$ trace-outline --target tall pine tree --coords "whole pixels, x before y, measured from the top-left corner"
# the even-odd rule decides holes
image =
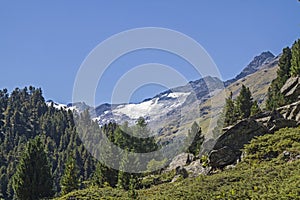
[[[70,156],[68,159],[66,164],[65,167],[64,173],[61,179],[61,194],[63,195],[68,193],[74,190],[79,189],[79,171],[77,166],[76,161],[73,156]]]
[[[236,100],[237,111],[238,113],[239,119],[249,118],[248,117],[250,116],[251,112],[251,108],[253,104],[252,97],[251,93],[249,88],[248,88],[244,85],[243,84],[240,92]]]
[[[46,197],[50,197],[53,193],[52,188],[53,190],[53,181],[51,173],[51,169],[48,161],[47,156],[44,150],[43,145],[39,137],[37,137],[34,139],[29,141],[23,154],[20,160],[15,173],[13,177],[13,189],[15,193],[15,198],[23,200],[37,200]]]
[[[236,110],[233,99],[233,95],[231,91],[230,94],[230,95],[226,100],[225,108],[224,113],[225,113],[224,126],[228,126],[233,124],[237,121]]]
[[[293,44],[292,48],[292,52],[291,67],[291,74],[292,76],[296,76],[300,75],[300,39],[299,39]]]
[[[290,76],[291,72],[291,65],[292,53],[290,47],[285,47],[287,48],[284,48],[281,56],[278,63],[279,67],[277,71],[277,75],[276,79],[273,80],[268,90],[267,96],[266,107],[269,110],[273,110],[285,104],[285,100],[286,101],[280,91],[281,88]]]

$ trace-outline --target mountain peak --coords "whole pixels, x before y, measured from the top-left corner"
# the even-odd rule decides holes
[[[270,63],[274,60],[275,56],[269,51],[264,51],[266,52],[263,52],[259,55],[254,57],[252,61],[243,69],[243,71],[234,78],[229,80],[225,82],[225,86],[227,86],[236,81],[248,75],[252,74],[262,68],[262,66],[264,66]]]
[[[271,59],[272,60],[275,56],[269,51],[265,51],[267,52],[263,52],[259,55],[254,57],[254,58],[243,71],[245,71],[247,68],[258,69],[262,66],[269,63]]]

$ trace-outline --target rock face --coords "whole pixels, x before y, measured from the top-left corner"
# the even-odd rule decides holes
[[[268,111],[264,112],[252,117],[252,118],[261,123],[268,128],[270,133],[272,133],[280,129],[280,128],[291,127],[295,127],[297,126],[297,122],[294,117],[288,118],[284,117],[287,115],[283,111],[282,113],[286,115],[283,115],[277,110],[275,111]]]
[[[252,138],[263,135],[270,131],[262,124],[253,119],[246,119],[241,121],[234,126],[230,128],[217,139],[215,144],[212,150],[209,154],[209,164],[214,168],[222,168],[227,165],[233,164],[235,162],[240,158],[241,154],[241,150],[245,144],[249,143]]]
[[[292,77],[288,79],[281,89],[281,91],[280,92],[287,98],[291,100],[295,100],[299,99],[300,91],[300,77]]]
[[[188,177],[196,177],[200,175],[200,174],[207,175],[209,172],[211,168],[210,167],[206,167],[204,168],[200,162],[199,158],[198,160],[193,161],[193,162],[183,168],[188,172]]]
[[[291,104],[278,108],[278,112],[280,112],[285,119],[294,120],[298,122],[300,121],[300,101],[296,101],[298,102],[295,102]]]
[[[223,148],[221,147],[227,146],[234,150],[238,150],[242,148],[243,148],[244,144],[248,143],[253,137],[262,135],[268,132],[268,129],[260,123],[252,119],[246,119],[241,121],[231,128],[229,129],[223,134],[218,138],[213,148],[213,150],[217,150]]]
[[[192,162],[194,159],[194,155],[192,154],[186,153],[182,153],[180,154],[173,158],[173,159],[169,165],[169,168],[168,166],[167,171],[172,171],[170,170],[177,169],[179,167],[183,167],[188,164]]]

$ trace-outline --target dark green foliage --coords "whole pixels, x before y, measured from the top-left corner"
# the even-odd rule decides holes
[[[160,181],[165,174],[158,177],[150,177],[142,181],[151,188],[134,191],[138,194],[138,199],[299,199],[300,189],[299,187],[300,183],[300,160],[295,157],[300,154],[300,128],[293,129],[289,129],[282,129],[275,133],[259,137],[253,140],[245,148],[246,152],[244,160],[231,169],[227,169],[218,173],[207,176],[201,175],[196,178],[189,178],[173,183],[159,182],[165,184],[153,186],[155,182]],[[131,191],[122,191],[118,189],[106,188],[98,188],[92,187],[87,189],[73,192],[57,200],[66,200],[71,198],[82,199],[99,199],[103,198],[112,199],[127,199],[131,197]],[[284,150],[290,153],[287,157],[283,155]],[[271,157],[268,155],[274,155]]]
[[[296,40],[292,47],[292,51],[291,66],[291,74],[292,76],[296,76],[300,75],[300,39]]]
[[[282,86],[285,82],[290,76],[291,70],[291,66],[292,52],[290,48],[288,47],[287,47],[283,49],[282,52],[281,58],[279,60],[279,64],[278,62],[279,67],[277,71],[277,75],[278,79],[277,81],[280,86]]]
[[[44,150],[43,145],[39,137],[34,138],[36,139],[30,140],[17,166],[15,174],[13,176],[13,187],[15,194],[15,198],[23,200],[37,200],[46,197],[50,197],[53,193],[52,194],[53,183],[50,166],[48,161],[47,156]]]
[[[125,171],[129,164],[128,151],[129,150],[125,149],[123,155],[123,157],[121,161],[118,176],[118,187],[122,189],[128,190],[129,188],[129,184],[131,175]]]
[[[233,124],[237,121],[236,110],[233,99],[233,95],[232,92],[231,92],[229,97],[226,100],[225,108],[224,113],[225,113],[224,120],[224,126],[228,126]]]
[[[84,181],[89,179],[95,168],[95,161],[83,146],[77,134],[72,111],[54,109],[53,105],[47,106],[43,97],[41,89],[31,87],[22,89],[17,88],[9,95],[5,89],[0,92],[0,180],[0,192],[4,199],[13,199],[14,195],[12,184],[12,177],[17,166],[20,154],[24,149],[27,141],[39,135],[40,139],[43,144],[50,163],[54,181],[54,190],[57,195],[60,191],[60,180],[63,174],[64,166],[67,160],[67,155],[71,152],[75,152],[75,159],[78,165],[79,172]],[[100,129],[97,123],[93,123],[91,127],[95,127],[95,124]]]
[[[284,161],[284,156],[281,154],[285,151],[289,152],[288,160],[294,158],[298,155],[300,155],[300,128],[285,128],[278,131],[273,134],[268,134],[257,138],[252,140],[251,143],[245,146],[245,152],[247,156],[245,160],[248,162],[260,162],[266,160],[273,160],[277,162]]]
[[[241,91],[237,97],[236,102],[236,107],[238,115],[238,118],[241,119],[248,118],[250,116],[251,112],[251,108],[253,103],[252,98],[251,92],[250,92],[249,88],[245,87],[245,85],[242,85]]]
[[[271,85],[268,90],[268,97],[266,103],[266,108],[269,110],[274,110],[279,107],[285,104],[286,102],[284,97],[280,91],[281,88],[279,84],[277,82],[276,84],[276,79],[273,81],[272,81]]]
[[[279,68],[277,71],[277,78],[273,80],[268,90],[267,96],[266,107],[269,110],[273,110],[285,104],[286,103],[286,99],[284,97],[280,92],[281,88],[290,76],[291,70],[291,65],[292,53],[289,47],[285,47],[287,48],[284,48],[280,59],[279,60]]]
[[[61,194],[66,194],[74,190],[79,189],[80,183],[79,176],[79,172],[78,167],[76,163],[76,160],[72,156],[68,158],[68,160],[65,165],[64,173],[61,179]]]
[[[136,180],[137,180],[132,174],[129,181],[129,186],[128,197],[132,199],[138,199],[138,194],[136,190]]]
[[[226,100],[225,109],[224,107],[223,114],[218,121],[218,124],[217,124],[219,128],[214,130],[215,133],[218,129],[218,132],[220,136],[221,128],[235,124],[238,120],[244,119],[249,117],[260,112],[262,112],[261,111],[258,105],[257,101],[253,101],[251,92],[249,88],[244,85],[243,84],[239,94],[235,100],[234,101],[232,95],[233,97],[232,92],[231,92],[229,97]],[[220,120],[224,120],[224,122],[223,126],[220,125],[222,125]]]
[[[188,135],[186,139],[187,144],[190,144],[188,148],[188,153],[191,153],[195,155],[198,155],[200,151],[201,146],[204,140],[204,135],[202,135],[202,132],[200,126],[196,123],[198,122],[193,122],[191,129],[188,131]]]
[[[261,113],[261,110],[259,106],[258,105],[257,101],[255,100],[253,103],[252,107],[251,108],[251,114],[249,115],[253,116],[259,113]]]
[[[130,177],[132,176],[137,178],[143,175],[139,174],[132,175],[125,170],[131,167],[129,166],[136,165],[134,166],[141,165],[146,167],[148,163],[142,163],[138,158],[132,157],[127,157],[130,152],[142,153],[155,151],[158,147],[155,138],[151,136],[150,137],[151,133],[144,118],[139,118],[137,121],[135,126],[129,127],[127,123],[125,123],[121,126],[115,123],[111,123],[104,125],[101,129],[102,133],[109,139],[112,144],[111,144],[100,151],[105,153],[100,154],[101,158],[100,161],[97,165],[93,178],[93,184],[102,187],[109,186],[114,187],[118,186],[120,188],[127,190],[129,189]],[[115,167],[121,170],[118,171],[108,166],[101,162],[106,160],[110,160],[114,159],[116,155],[113,154],[112,145],[113,144],[118,146],[124,150],[121,156],[121,161]],[[101,147],[101,141],[100,143],[100,149]],[[146,138],[139,138],[144,137]]]

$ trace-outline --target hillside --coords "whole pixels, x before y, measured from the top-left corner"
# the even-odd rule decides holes
[[[144,189],[135,191],[138,195],[138,199],[296,199],[300,199],[300,173],[299,169],[300,165],[300,128],[289,129],[283,129],[273,134],[268,134],[253,140],[245,148],[246,153],[243,161],[234,167],[230,167],[209,176],[200,175],[199,177],[180,180],[173,183],[168,183],[157,186],[154,186],[149,189]],[[130,192],[111,188],[110,187],[104,188],[91,187],[87,189],[75,191],[56,200],[79,199],[130,199]]]
[[[286,47],[280,56],[274,58],[269,52],[255,58],[242,72],[241,78],[224,88],[220,79],[208,77],[191,82],[187,85],[171,89],[137,104],[101,105],[96,111],[109,115],[113,114],[119,116],[121,121],[127,119],[136,121],[119,124],[112,120],[100,125],[103,116],[96,116],[92,108],[84,103],[76,103],[65,105],[45,100],[41,89],[32,87],[17,88],[9,94],[7,88],[0,91],[0,199],[42,199],[46,198],[67,199],[224,199],[295,199],[299,198],[300,132],[299,124],[300,112],[300,64],[299,59],[300,39],[291,48]],[[158,127],[158,134],[153,134],[153,128]],[[260,110],[264,105],[266,109]]]
[[[267,92],[268,89],[272,80],[276,78],[277,75],[276,72],[278,68],[278,63],[279,57],[277,57],[271,62],[262,66],[258,71],[234,82],[226,87],[225,90],[212,97],[203,103],[199,106],[201,118],[200,116],[196,121],[199,121],[200,126],[206,131],[209,137],[213,137],[212,134],[211,129],[209,129],[209,126],[214,127],[217,120],[217,117],[220,113],[223,107],[225,102],[223,101],[224,96],[228,96],[231,91],[233,94],[233,99],[237,96],[240,90],[242,84],[248,87],[252,93],[253,99],[258,101],[261,107],[264,108]],[[212,102],[219,104],[214,106],[215,109],[210,109],[212,106]],[[214,118],[211,122],[211,118]],[[209,124],[212,123],[213,125]]]

